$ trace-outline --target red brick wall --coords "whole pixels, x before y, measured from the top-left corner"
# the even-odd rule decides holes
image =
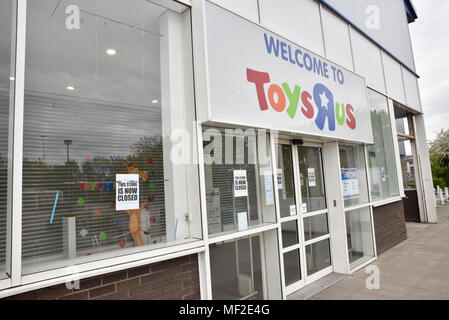
[[[404,211],[404,206],[402,201],[398,201],[390,204],[374,208],[373,213],[377,253],[379,254],[391,248],[401,242],[407,239]]]
[[[80,280],[80,289],[68,290],[64,284],[41,289],[6,298],[8,299],[45,300],[64,299],[87,300],[101,299],[104,300],[119,300],[123,299],[142,300],[192,300],[200,298],[199,280],[197,255],[191,255],[140,267]]]

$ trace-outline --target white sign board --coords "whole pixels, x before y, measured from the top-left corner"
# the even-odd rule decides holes
[[[234,175],[234,197],[243,197],[248,196],[247,175],[247,174],[246,170],[235,170],[233,171]]]
[[[367,101],[365,79],[281,37],[206,0],[206,19],[210,104],[208,110],[201,110],[199,116],[201,121],[217,122],[327,137],[367,143],[373,143],[370,114]]]
[[[139,209],[139,174],[116,174],[116,211],[127,210],[134,210]]]

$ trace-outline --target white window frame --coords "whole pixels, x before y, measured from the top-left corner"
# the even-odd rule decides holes
[[[72,274],[67,275],[67,267],[63,267],[25,275],[22,272],[22,185],[23,137],[26,49],[27,23],[27,0],[17,0],[16,24],[15,61],[14,102],[12,137],[13,141],[11,150],[12,160],[10,189],[11,197],[10,213],[11,217],[10,225],[11,229],[10,241],[11,245],[10,256],[10,278],[0,280],[0,298],[1,298],[71,281]],[[198,254],[200,281],[200,287],[204,282],[202,269],[204,256],[208,249],[203,238],[199,240],[181,244],[167,243],[163,248],[127,254],[105,259],[100,259],[76,265],[79,271],[79,279],[91,277],[136,267],[157,262],[194,254]],[[179,13],[191,8],[191,0],[151,0],[156,3]],[[202,151],[202,146],[199,142],[202,136],[197,134],[200,158]],[[178,52],[180,60],[182,52]],[[201,224],[204,228],[204,220]]]

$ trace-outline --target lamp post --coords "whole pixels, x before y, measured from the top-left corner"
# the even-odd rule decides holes
[[[45,150],[45,138],[48,136],[44,135],[39,136],[41,137],[43,142],[42,147],[42,156],[43,154],[42,160],[45,165],[45,155],[46,157]]]
[[[67,146],[67,163],[69,160],[69,146],[72,144],[72,140],[64,140],[64,144],[68,145]]]

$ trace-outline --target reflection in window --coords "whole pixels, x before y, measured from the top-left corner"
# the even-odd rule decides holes
[[[308,276],[318,272],[330,266],[331,265],[330,250],[330,246],[329,239],[325,239],[327,240],[320,241],[306,246],[307,268],[307,272]]]
[[[368,190],[365,166],[364,146],[352,145],[340,145],[339,148],[341,172],[341,178],[344,200],[344,205],[346,208],[364,203],[368,203]]]
[[[279,196],[280,214],[281,218],[286,217],[293,215],[296,215],[296,202],[293,170],[292,149],[292,145],[282,145],[280,144],[276,147],[278,148],[277,161],[278,162],[277,169],[277,185]]]
[[[321,148],[311,147],[299,147],[298,157],[299,157],[300,176],[302,203],[302,209],[303,213],[308,213],[324,209],[326,208],[326,201],[324,179],[323,169],[322,165]]]
[[[10,0],[0,2],[0,97],[0,279],[6,277],[6,271],[5,264],[7,252],[7,210],[8,188],[8,173],[9,169],[8,156],[10,151],[8,147],[9,141],[9,131],[10,111],[12,99],[14,91],[15,72],[13,66],[14,52],[11,52],[11,36],[15,36],[15,32],[12,27],[14,22],[12,21],[13,13],[13,5],[14,1]]]
[[[274,186],[268,135],[262,131],[258,133],[252,129],[227,129],[207,127],[203,128],[204,164],[209,235],[224,232],[239,231],[265,223],[275,223]]]
[[[397,177],[393,139],[390,116],[388,110],[388,105],[387,98],[380,94],[368,89],[368,95],[371,114],[371,121],[373,130],[374,144],[367,147],[368,153],[368,159],[370,171],[371,192],[372,200],[374,201],[386,199],[395,196],[399,196],[399,191]]]
[[[304,218],[304,237],[305,241],[311,240],[328,234],[329,232],[328,224],[327,213],[323,214],[322,214]]]
[[[88,261],[93,257],[106,257],[155,248],[170,242],[189,240],[191,236],[184,214],[198,209],[193,207],[198,202],[194,188],[187,188],[190,167],[181,165],[175,168],[170,159],[170,141],[163,133],[183,126],[193,120],[185,118],[175,124],[172,114],[181,112],[168,103],[169,81],[165,81],[169,62],[166,42],[172,37],[171,32],[181,20],[181,16],[162,7],[143,0],[90,1],[86,0],[72,1],[81,11],[80,29],[67,30],[65,6],[55,6],[54,0],[29,1],[27,13],[27,54],[24,122],[23,197],[23,256],[25,273],[44,268],[59,267],[68,263]],[[139,178],[139,202],[137,210],[116,210],[116,174],[137,174]],[[178,203],[173,200],[176,188]]]
[[[349,260],[351,269],[352,269],[374,257],[374,248],[372,226],[371,216],[369,207],[357,210],[349,211],[345,212],[346,220],[348,250]]]
[[[286,222],[281,224],[282,234],[282,238],[283,248],[285,248],[298,244],[299,239],[298,238],[298,231],[297,220],[293,220],[293,221]]]
[[[302,279],[301,270],[300,252],[299,249],[297,249],[284,253],[283,257],[284,259],[284,267],[285,285],[288,286],[295,283],[296,282],[300,281]]]
[[[264,295],[262,281],[262,276],[260,240],[260,236],[253,236],[253,237],[234,240],[211,245],[210,250],[212,292],[214,300],[236,300],[240,299],[251,300],[258,300],[263,299]]]

